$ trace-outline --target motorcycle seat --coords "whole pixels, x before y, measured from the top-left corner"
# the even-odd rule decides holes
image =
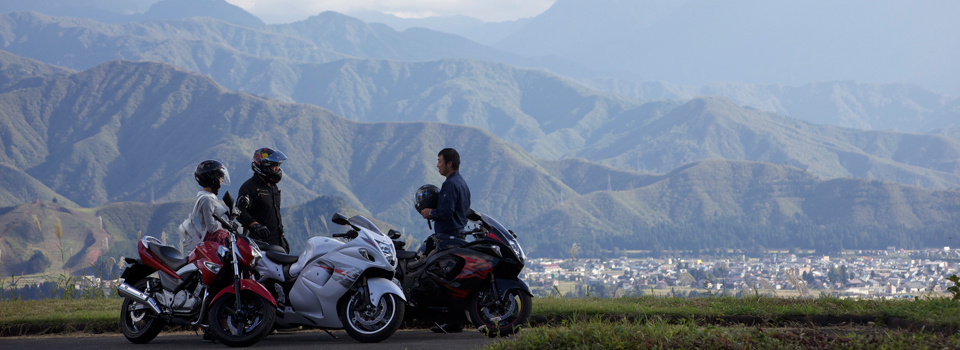
[[[270,250],[265,253],[266,257],[272,261],[283,265],[287,265],[295,263],[299,260],[299,255],[288,255],[276,251]]]
[[[417,253],[417,252],[413,251],[399,250],[398,249],[397,254],[398,259],[403,260],[411,259],[415,257]]]
[[[188,261],[188,258],[183,256],[181,252],[175,248],[168,245],[150,244],[149,249],[161,262],[175,271],[186,265]]]

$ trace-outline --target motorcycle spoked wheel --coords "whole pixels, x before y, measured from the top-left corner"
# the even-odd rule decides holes
[[[532,311],[532,298],[520,290],[515,289],[508,292],[502,298],[488,286],[472,294],[468,302],[468,312],[471,321],[478,330],[490,337],[501,337],[513,334],[522,326],[526,325],[528,319]]]
[[[166,324],[164,320],[156,318],[149,306],[125,298],[121,307],[121,328],[124,335],[129,341],[138,344],[148,343],[158,335]],[[146,291],[149,278],[144,278],[131,285],[138,290],[142,291]]]
[[[399,327],[404,317],[405,309],[405,303],[399,296],[392,294],[385,294],[379,299],[379,304],[368,309],[364,306],[368,303],[361,303],[362,292],[356,290],[350,290],[341,300],[338,304],[338,314],[346,332],[354,339],[362,343],[374,343],[382,341],[394,334]]]
[[[241,308],[238,313],[234,313],[236,306],[236,295],[232,294],[225,295],[213,303],[208,315],[209,329],[218,341],[230,347],[244,347],[252,345],[263,339],[272,329],[276,316],[271,303],[252,291],[241,290]]]

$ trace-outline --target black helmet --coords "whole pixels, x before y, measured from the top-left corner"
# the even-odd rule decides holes
[[[253,159],[251,167],[254,172],[262,177],[267,181],[275,183],[281,181],[283,174],[282,169],[279,169],[275,172],[270,169],[273,165],[280,165],[287,157],[282,152],[273,150],[268,148],[262,148],[254,151]]]
[[[436,209],[438,202],[440,189],[434,185],[428,184],[420,187],[417,191],[415,197],[415,207],[418,213],[419,212],[427,208]]]
[[[218,194],[218,191],[221,185],[230,185],[230,179],[228,170],[221,162],[214,160],[205,160],[198,165],[194,175],[197,182],[202,188],[210,188],[214,194]]]

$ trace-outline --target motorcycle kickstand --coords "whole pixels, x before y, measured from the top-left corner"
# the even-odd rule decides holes
[[[324,329],[323,329],[325,332],[335,339],[338,339],[338,337],[330,332],[328,331],[330,330]]]
[[[444,334],[449,334],[443,327],[436,322],[434,323],[436,326],[436,327],[440,329]]]

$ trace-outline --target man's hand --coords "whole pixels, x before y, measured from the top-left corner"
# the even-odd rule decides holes
[[[256,239],[265,239],[269,237],[270,233],[269,229],[264,225],[257,223],[251,225],[251,236]]]
[[[425,219],[429,219],[430,214],[432,210],[431,208],[425,208],[420,212],[423,218]]]

